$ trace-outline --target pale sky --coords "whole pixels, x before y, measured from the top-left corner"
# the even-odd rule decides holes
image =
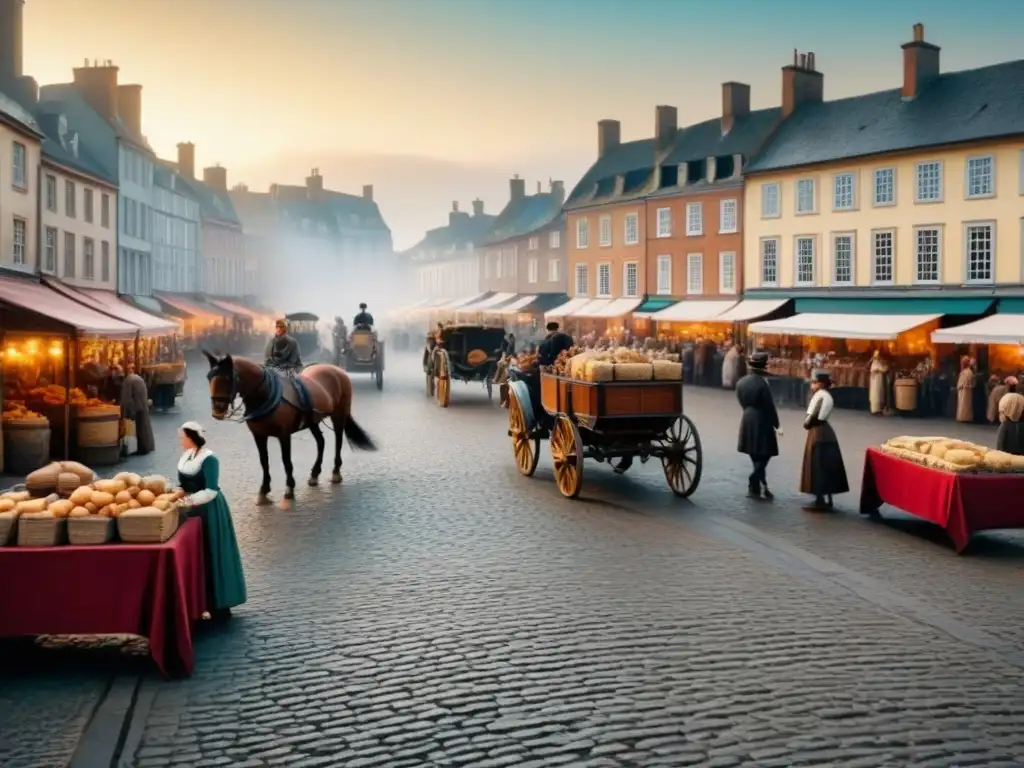
[[[910,38],[912,23],[924,22],[927,39],[943,47],[943,70],[968,68],[1024,57],[1024,3],[1019,0],[864,0],[855,4],[816,0],[27,0],[25,10],[25,70],[42,84],[71,81],[71,69],[86,59],[112,59],[120,68],[120,82],[143,84],[143,130],[159,154],[173,160],[179,140],[195,142],[198,167],[219,162],[229,170],[229,185],[241,182],[264,192],[271,182],[301,183],[311,167],[319,167],[328,187],[356,194],[370,182],[399,248],[414,244],[427,228],[445,224],[453,199],[469,210],[471,199],[481,197],[494,214],[507,202],[509,177],[518,172],[532,192],[538,180],[563,179],[570,189],[596,155],[596,122],[604,117],[623,120],[623,140],[652,135],[655,104],[677,105],[683,125],[719,115],[721,81],[736,80],[751,84],[754,109],[779,104],[780,67],[792,59],[792,48],[816,52],[828,99],[897,86],[901,78],[901,44]]]

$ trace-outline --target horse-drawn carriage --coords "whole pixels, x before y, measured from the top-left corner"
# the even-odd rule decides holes
[[[561,493],[568,498],[577,498],[582,487],[584,459],[590,458],[611,464],[618,459],[617,471],[624,472],[636,457],[644,463],[653,458],[660,460],[668,485],[677,496],[688,497],[698,488],[702,470],[702,446],[696,426],[683,412],[683,385],[677,380],[618,381],[596,382],[579,380],[536,370],[525,372],[512,368],[509,389],[509,430],[518,469],[524,476],[533,476],[538,463],[541,439],[549,439],[556,482]]]
[[[423,354],[423,369],[426,376],[427,396],[435,396],[440,407],[448,407],[450,399],[451,380],[459,380],[466,382],[475,381],[484,383],[489,399],[493,397],[493,381],[505,333],[504,328],[484,325],[455,325],[444,327],[438,334],[429,338]]]
[[[375,331],[360,328],[352,331],[346,341],[343,352],[340,356],[340,366],[350,373],[364,372],[372,374],[378,390],[383,389],[384,356],[385,342],[379,339]]]
[[[288,324],[288,333],[298,342],[301,358],[305,365],[320,361],[323,355],[321,347],[319,332],[317,326],[319,319],[318,315],[308,312],[299,312],[286,315],[285,318]]]

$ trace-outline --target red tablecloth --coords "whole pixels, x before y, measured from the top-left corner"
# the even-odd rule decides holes
[[[945,529],[959,553],[965,549],[973,533],[984,530],[1024,528],[1024,475],[1007,475],[954,473],[934,469],[884,453],[876,448],[868,448],[865,459],[861,498],[861,512],[868,513],[876,511],[884,502],[915,516],[936,523]]]
[[[205,610],[205,577],[201,522],[191,518],[163,545],[112,544],[92,546],[0,547],[0,637],[11,637],[50,634],[133,634],[148,638],[151,654],[159,669],[168,677],[191,675],[194,661],[191,628]]]

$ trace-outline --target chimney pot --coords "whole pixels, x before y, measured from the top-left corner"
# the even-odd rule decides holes
[[[564,202],[565,198],[565,191],[564,182],[560,180],[551,181],[551,193],[557,200],[560,206]]]
[[[813,69],[813,54],[799,54],[795,53],[795,58],[799,63],[795,65],[788,65],[782,68],[782,113],[784,118],[790,116],[802,103],[820,103],[823,99],[823,74]],[[808,57],[810,57],[810,66],[808,66]]]
[[[458,201],[453,201],[452,204],[452,212],[456,212],[456,214],[459,210],[459,206]]]
[[[903,57],[903,77],[902,98],[907,101],[915,99],[925,87],[940,75],[940,47],[924,41],[924,25],[919,23],[913,26],[913,40],[902,45]]]
[[[373,185],[364,185],[363,187],[362,196],[365,201],[373,202],[374,196],[374,190]]]
[[[218,164],[214,166],[203,169],[203,181],[208,187],[223,192],[227,192],[227,170]]]
[[[182,142],[177,145],[178,155],[177,169],[179,174],[186,178],[190,179],[194,179],[195,161],[195,145],[190,142]]]
[[[598,158],[602,157],[615,148],[621,143],[621,125],[618,120],[605,119],[598,122]]]
[[[484,211],[484,203],[481,199],[477,198],[472,203],[474,216],[479,216],[483,215]]]
[[[514,201],[525,197],[525,180],[520,178],[517,173],[510,181],[510,199]]]
[[[913,25],[913,40],[916,42],[924,42],[924,27],[923,23],[917,23]]]
[[[317,199],[322,195],[323,189],[323,179],[317,167],[311,170],[310,176],[306,178],[307,196],[310,199]]]
[[[656,107],[656,120],[655,131],[656,143],[659,149],[664,149],[671,145],[675,138],[678,124],[678,113],[676,107],[667,105],[660,105]]]
[[[100,116],[109,121],[113,121],[118,115],[117,103],[118,99],[118,67],[111,65],[99,66],[98,63],[93,67],[87,66],[73,69],[74,85],[83,98]]]

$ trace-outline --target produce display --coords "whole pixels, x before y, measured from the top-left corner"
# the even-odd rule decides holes
[[[20,424],[48,424],[49,422],[45,416],[26,407],[24,401],[13,400],[6,403],[2,416],[3,423]]]
[[[527,373],[535,371],[538,365],[538,354],[524,352],[517,355],[513,358],[513,364],[523,372]]]
[[[54,406],[63,406],[67,400],[73,406],[93,406],[104,405],[103,401],[96,398],[89,398],[79,387],[72,388],[69,392],[63,385],[51,384],[46,386],[33,388],[28,392],[29,396],[35,399],[41,399],[44,404]]]
[[[683,377],[682,365],[678,360],[678,356],[667,355],[660,352],[648,353],[624,347],[604,351],[584,350],[574,347],[560,354],[551,371],[557,375],[588,382],[669,380],[681,381]]]
[[[973,443],[942,437],[921,437],[901,436],[890,439],[879,449],[884,453],[936,469],[954,472],[1005,472],[1024,473],[1024,456],[1017,456]]]

